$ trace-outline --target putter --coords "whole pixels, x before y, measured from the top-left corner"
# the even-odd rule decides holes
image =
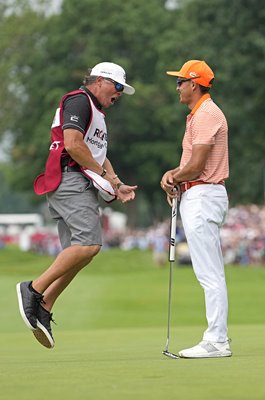
[[[169,287],[168,310],[168,317],[167,336],[166,347],[164,351],[161,352],[166,356],[174,359],[178,359],[180,357],[179,356],[173,353],[169,352],[168,347],[169,349],[170,335],[170,331],[171,309],[172,286],[172,280],[173,270],[175,259],[175,243],[176,231],[177,213],[178,203],[177,198],[173,198],[172,204],[171,223],[170,235],[169,258],[170,265],[169,274]]]

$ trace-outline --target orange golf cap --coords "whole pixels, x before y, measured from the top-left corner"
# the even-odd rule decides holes
[[[199,60],[190,60],[185,63],[180,70],[181,71],[167,71],[167,74],[172,76],[176,76],[181,78],[190,79],[194,79],[195,83],[197,83],[200,85],[207,87],[211,87],[214,78],[214,74],[212,70],[207,64],[205,61]]]

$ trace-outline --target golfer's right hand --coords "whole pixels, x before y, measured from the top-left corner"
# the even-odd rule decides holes
[[[173,171],[171,170],[169,171],[167,171],[163,176],[160,183],[161,188],[168,194],[172,194],[173,190],[174,190],[173,175]]]

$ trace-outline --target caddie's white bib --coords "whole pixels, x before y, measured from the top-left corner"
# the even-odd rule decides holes
[[[105,122],[105,114],[96,107],[90,97],[88,96],[91,106],[91,120],[88,127],[84,137],[84,141],[90,150],[94,159],[102,166],[106,158],[107,148],[107,130]]]

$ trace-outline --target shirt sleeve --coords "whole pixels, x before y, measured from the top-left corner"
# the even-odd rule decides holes
[[[196,117],[196,112],[194,122],[192,129],[192,145],[200,144],[204,144],[211,145],[215,144],[215,140],[217,132],[220,128],[220,121],[213,115],[207,112],[200,112]]]
[[[63,122],[62,129],[75,129],[80,131],[81,133],[85,134],[90,118],[91,114],[91,110],[89,101],[86,95],[81,94],[77,94],[69,97],[64,101],[63,108]]]

